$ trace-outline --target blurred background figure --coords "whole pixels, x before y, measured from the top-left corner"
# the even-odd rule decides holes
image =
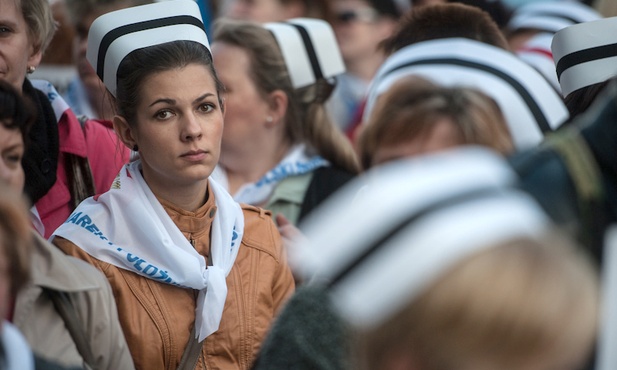
[[[128,151],[119,146],[117,136],[112,132],[110,122],[84,120],[80,122],[49,81],[31,80],[26,77],[36,70],[55,30],[55,25],[48,0],[25,0],[18,2],[11,0],[0,0],[0,21],[12,25],[12,32],[6,32],[0,43],[0,52],[3,56],[4,72],[0,76],[33,102],[36,119],[29,134],[29,144],[22,162],[25,174],[25,192],[34,206],[31,211],[34,225],[41,235],[49,237],[54,230],[67,219],[71,212],[80,201],[93,194],[108,189],[123,163],[128,159]]]
[[[25,336],[39,360],[47,360],[66,366],[80,367],[85,366],[100,369],[133,369],[133,364],[118,320],[115,302],[109,285],[103,275],[86,263],[65,255],[35,232],[28,220],[23,220],[18,216],[0,212],[0,222],[12,223],[11,242],[5,247],[10,255],[17,255],[9,268],[15,269],[12,275],[16,283],[20,282],[21,290],[12,292],[11,299],[4,301],[3,317],[13,322]],[[21,162],[28,145],[25,141],[35,118],[31,103],[23,99],[13,87],[4,81],[0,81],[0,149],[2,155],[0,162],[0,186],[2,195],[20,199],[24,186],[24,173]],[[25,280],[21,271],[25,263],[31,275]],[[18,235],[24,226],[30,235],[26,238]],[[7,197],[1,202],[9,202]]]
[[[505,29],[506,36],[511,50],[524,61],[540,72],[552,85],[559,92],[560,86],[556,75],[551,52],[551,41],[554,34],[564,28],[579,23],[601,19],[602,15],[588,5],[575,1],[555,1],[551,2],[535,2],[523,5],[515,9],[513,14]]]
[[[332,23],[346,68],[346,73],[337,77],[337,85],[327,106],[334,122],[349,135],[355,126],[354,122],[358,122],[363,106],[363,101],[369,84],[379,67],[385,59],[385,53],[378,47],[379,43],[390,36],[394,31],[398,20],[403,13],[412,6],[408,1],[384,0],[331,0],[333,14]]]
[[[320,18],[326,20],[330,19],[330,11],[329,0],[227,0],[223,10],[222,9],[221,16],[234,19],[254,21],[260,23],[282,21],[293,18],[302,17]]]
[[[617,36],[614,31],[617,30],[617,17],[603,19],[577,24],[565,28],[556,33],[552,42],[553,57],[563,96],[572,118],[586,111],[597,96],[617,74],[617,70],[614,65],[615,54],[609,51],[617,41]]]
[[[363,122],[369,122],[376,98],[402,77],[409,75],[418,75],[440,85],[472,87],[479,89],[496,101],[504,116],[515,148],[519,149],[537,145],[546,133],[554,130],[567,120],[568,112],[560,96],[539,73],[506,50],[505,40],[497,26],[486,13],[474,7],[460,4],[445,4],[415,8],[403,18],[395,34],[383,44],[386,49],[393,52],[379,69],[369,92]]]
[[[462,145],[483,145],[491,148],[504,155],[511,153],[514,148],[505,120],[498,106],[493,99],[476,89],[459,87],[442,87],[416,76],[403,77],[379,97],[369,121],[357,140],[362,166],[366,169],[392,160],[445,150]]]
[[[503,369],[580,369],[589,359],[598,328],[599,289],[597,272],[587,255],[557,231],[536,202],[528,195],[517,189],[517,178],[507,162],[497,153],[482,147],[465,147],[394,162],[371,170],[363,179],[354,181],[309,217],[302,226],[308,240],[290,257],[294,267],[308,283],[291,298],[264,344],[260,359],[278,369],[294,367],[296,358],[302,370],[307,368],[312,353],[314,369],[394,369],[398,370]],[[320,307],[312,313],[309,307]]]
[[[99,16],[108,12],[133,6],[140,5],[152,2],[148,0],[63,0],[66,4],[69,20],[75,32],[73,47],[73,60],[77,73],[70,82],[66,91],[63,95],[69,105],[77,116],[85,116],[89,118],[111,120],[115,114],[111,98],[107,95],[105,87],[87,60],[86,55],[88,32],[93,21]]]
[[[41,63],[37,69],[32,74],[31,78],[36,79],[42,79],[48,81],[54,85],[59,93],[65,93],[71,80],[75,76],[76,72],[72,57],[73,47],[73,42],[75,31],[71,21],[69,19],[65,0],[49,0],[53,18],[56,22],[57,28],[51,41],[47,51],[43,56]]]
[[[314,19],[293,19],[287,24],[270,22],[263,27],[257,23],[223,20],[215,26],[213,49],[214,63],[221,80],[226,87],[225,108],[226,112],[220,162],[213,176],[227,188],[236,201],[259,206],[272,211],[273,217],[280,213],[295,225],[316,206],[358,172],[358,165],[352,146],[325,112],[324,104],[332,91],[332,79],[345,70],[332,30],[326,21]]]

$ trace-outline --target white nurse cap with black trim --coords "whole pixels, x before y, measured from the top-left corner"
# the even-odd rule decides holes
[[[390,56],[382,65],[375,76],[369,89],[363,122],[368,122],[377,98],[399,80],[407,75],[417,75],[443,86],[456,86],[477,88],[494,99],[501,109],[516,148],[521,149],[539,144],[545,134],[554,130],[567,120],[569,113],[558,93],[554,90],[548,81],[534,69],[511,53],[499,48],[478,41],[462,38],[452,38],[426,41],[410,45],[399,50]]]
[[[330,25],[323,20],[307,18],[295,18],[282,22],[273,22],[264,24],[264,27],[272,33],[281,51],[294,88],[299,88],[311,85],[321,78],[329,79],[345,72],[345,66],[333,31]]]
[[[558,77],[564,96],[584,87],[603,82],[617,75],[617,16],[591,22],[582,23],[568,27],[555,34],[551,47]]]
[[[124,58],[133,51],[142,48],[180,40],[194,41],[203,44],[206,48],[210,48],[198,5],[192,0],[173,0],[160,2],[118,10],[100,16],[93,22],[88,35],[87,59],[112,95],[116,96],[116,83],[117,69]]]

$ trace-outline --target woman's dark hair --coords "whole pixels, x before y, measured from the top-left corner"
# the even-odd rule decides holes
[[[582,88],[574,91],[567,95],[564,99],[565,104],[570,112],[570,120],[586,111],[590,107],[597,97],[605,88],[610,82],[616,80],[616,77],[608,80],[588,86]]]
[[[403,16],[399,22],[398,27],[392,36],[381,43],[382,49],[387,53],[393,53],[409,45],[429,40],[460,37],[478,41],[504,49],[508,50],[508,45],[506,40],[498,26],[488,13],[474,6],[450,3],[444,4],[422,6],[414,8]]]
[[[178,68],[183,68],[191,64],[203,65],[209,69],[215,82],[219,104],[223,110],[223,105],[221,94],[224,90],[224,86],[220,81],[213,66],[211,52],[203,45],[196,42],[183,40],[170,42],[135,50],[126,56],[118,67],[117,78],[116,103],[117,113],[125,118],[130,125],[134,123],[142,85],[146,78],[155,73]]]
[[[17,129],[21,132],[24,143],[26,143],[30,129],[35,119],[35,114],[36,110],[30,100],[22,95],[10,84],[0,79],[0,120],[3,126],[8,129]]]

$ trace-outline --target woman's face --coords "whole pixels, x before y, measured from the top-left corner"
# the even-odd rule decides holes
[[[178,186],[189,186],[201,184],[211,173],[218,162],[223,128],[223,114],[220,104],[215,82],[208,67],[197,64],[191,64],[185,67],[156,73],[145,79],[141,88],[136,117],[129,134],[129,140],[138,146],[143,168],[143,176],[156,195],[158,189],[166,191]]]
[[[212,46],[214,64],[220,79],[226,88],[225,105],[226,112],[225,119],[225,127],[222,144],[223,153],[239,150],[247,145],[254,138],[261,135],[264,126],[259,123],[265,122],[270,114],[270,107],[267,101],[259,92],[250,75],[250,58],[248,53],[242,48],[222,42],[215,42]]]
[[[23,191],[25,177],[21,162],[24,152],[24,144],[21,132],[20,130],[15,128],[11,129],[7,128],[4,124],[0,123],[0,181],[6,183],[18,193],[21,194]]]
[[[287,19],[301,16],[303,14],[298,10],[296,10],[297,6],[293,6],[297,1],[287,6],[282,3],[281,0],[233,0],[230,6],[227,14],[230,18],[255,21],[260,23],[276,21],[281,21]]]
[[[8,82],[21,92],[22,85],[26,75],[27,67],[32,66],[36,67],[40,62],[42,54],[40,51],[36,51],[28,32],[28,27],[22,13],[15,0],[0,0],[0,79],[4,80]]]
[[[464,139],[454,123],[448,118],[442,118],[434,122],[433,126],[429,131],[410,140],[393,145],[389,145],[378,147],[373,155],[372,166],[376,166],[388,162],[403,158],[412,157],[430,153],[434,153],[459,146],[464,144]]]

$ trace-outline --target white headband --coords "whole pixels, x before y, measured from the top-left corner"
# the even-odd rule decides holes
[[[369,89],[366,108],[364,114],[364,122],[368,121],[377,98],[401,78],[410,75],[419,75],[443,86],[466,86],[481,90],[496,101],[504,115],[516,148],[521,149],[537,145],[543,138],[543,134],[554,130],[567,120],[569,114],[560,96],[538,72],[511,53],[496,47],[473,40],[460,38],[425,41],[405,47],[390,56],[379,69]]]
[[[560,31],[553,37],[552,50],[558,76],[564,97],[578,89],[605,81],[617,75],[617,17],[605,19],[573,25]]]
[[[330,25],[323,20],[306,18],[297,18],[282,22],[264,23],[265,28],[270,30],[278,44],[291,78],[293,87],[299,88],[313,84],[320,78],[330,78],[345,72],[345,66],[333,31]]]
[[[303,229],[309,242],[300,247],[301,274],[313,283],[324,284],[330,287],[334,304],[344,318],[358,328],[370,328],[380,323],[418,295],[452,266],[475,253],[504,241],[523,236],[536,237],[549,225],[548,219],[538,205],[527,195],[513,188],[517,177],[503,158],[487,149],[471,147],[401,161],[368,174],[373,177],[364,192],[353,201],[357,191],[357,181],[344,189],[306,220]]]
[[[542,31],[554,33],[564,28],[574,24],[596,20],[602,18],[600,14],[592,8],[584,4],[573,1],[556,1],[552,2],[537,2],[518,7],[509,22],[507,27],[510,31],[514,31],[522,29],[534,29]]]
[[[168,42],[182,40],[193,41],[203,44],[206,48],[210,48],[198,5],[192,0],[174,0],[154,3],[146,5],[133,7],[107,13],[99,17],[93,22],[88,35],[87,59],[107,88],[115,97],[116,93],[116,79],[118,66],[129,53],[135,50]]]

